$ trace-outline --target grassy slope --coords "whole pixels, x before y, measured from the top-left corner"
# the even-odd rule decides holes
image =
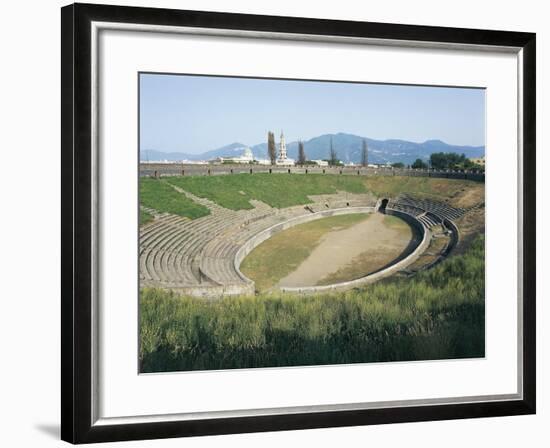
[[[449,200],[450,204],[463,207],[474,205],[475,203],[483,201],[484,183],[465,180],[431,178],[425,177],[389,176],[374,176],[364,178],[367,189],[379,197],[388,196],[394,197],[401,193],[406,193],[419,196],[423,196],[442,201]]]
[[[139,212],[139,225],[141,226],[150,222],[154,219],[152,215],[144,210],[140,209]]]
[[[470,243],[475,239],[478,234],[484,234],[485,230],[485,207],[481,207],[481,208],[474,210],[455,221],[460,230],[461,236],[461,243],[457,248],[456,253],[461,253],[468,248]]]
[[[307,196],[314,194],[328,194],[343,191],[354,193],[363,193],[367,191],[360,177],[313,174],[309,175],[297,174],[240,174],[236,175],[172,177],[165,180],[175,185],[198,196],[210,199],[224,207],[235,210],[253,208],[249,201],[253,199],[262,201],[273,207],[282,208],[311,202]]]
[[[210,213],[209,209],[189,199],[184,195],[178,192],[163,180],[159,180],[150,178],[141,178],[139,184],[140,188],[139,199],[142,205],[156,210],[160,212],[166,212],[194,219],[206,215]]]
[[[250,199],[260,200],[273,207],[281,208],[310,203],[308,195],[336,193],[338,191],[346,191],[352,193],[365,193],[370,191],[377,196],[395,196],[401,193],[409,193],[421,196],[427,196],[440,200],[446,200],[458,206],[469,206],[484,200],[484,184],[471,181],[420,177],[392,176],[354,176],[311,174],[307,175],[299,174],[237,174],[237,175],[169,177],[159,180],[144,177],[140,181],[140,201],[143,205],[159,210],[194,218],[208,214],[207,209],[169,188],[168,184],[172,184],[201,197],[207,198],[224,207],[235,210],[253,208]]]
[[[280,280],[293,271],[307,258],[320,241],[323,235],[330,231],[344,229],[349,227],[368,218],[369,214],[350,214],[325,218],[293,227],[272,237],[255,248],[245,259],[240,268],[243,273],[255,281],[257,289],[261,291],[271,288]]]
[[[143,372],[326,364],[459,358],[484,356],[484,239],[479,237],[466,254],[448,259],[433,269],[420,273],[411,279],[388,280],[346,293],[307,297],[285,296],[265,296],[228,298],[213,302],[186,297],[179,297],[169,292],[147,289],[142,291],[140,299],[140,365]]]

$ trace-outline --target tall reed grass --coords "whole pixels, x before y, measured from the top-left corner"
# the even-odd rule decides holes
[[[465,254],[452,257],[433,268],[407,279],[391,279],[359,289],[346,292],[313,296],[275,295],[259,295],[251,297],[230,297],[215,301],[179,296],[171,292],[155,289],[142,289],[140,299],[140,364],[142,372],[244,368],[460,358],[483,357],[485,352],[484,265],[484,238],[478,237]]]

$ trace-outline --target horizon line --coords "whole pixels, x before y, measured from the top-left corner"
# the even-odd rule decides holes
[[[294,139],[290,141],[287,140],[287,145],[302,141],[305,143],[319,137],[328,136],[335,136],[341,134],[358,137],[364,139],[375,140],[381,142],[396,141],[400,141],[418,144],[422,144],[433,141],[441,142],[449,146],[465,147],[472,148],[486,148],[485,144],[474,145],[460,144],[456,144],[445,141],[438,138],[431,138],[421,141],[409,140],[401,138],[388,138],[380,139],[362,136],[357,134],[342,132],[335,133],[330,133],[317,135],[306,140],[304,139]],[[199,155],[207,152],[219,150],[227,146],[238,144],[242,145],[245,147],[251,148],[268,142],[266,138],[266,141],[250,145],[237,141],[232,142],[215,148],[197,152],[188,152],[184,150],[165,150],[153,148],[142,149],[140,146],[139,151],[155,151],[167,153],[184,153],[192,155]]]

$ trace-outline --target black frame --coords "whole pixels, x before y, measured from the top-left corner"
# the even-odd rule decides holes
[[[61,366],[61,438],[68,442],[79,443],[301,429],[529,414],[534,414],[536,407],[536,221],[524,217],[536,215],[536,41],[534,33],[466,29],[283,17],[99,5],[74,4],[62,8],[61,56],[62,126],[61,137],[62,147],[61,170],[62,211],[61,220],[62,259],[61,280],[62,293],[61,326],[62,353]],[[306,34],[371,38],[457,44],[475,44],[489,46],[509,46],[523,49],[523,161],[523,296],[523,399],[506,401],[318,412],[278,415],[94,426],[92,422],[92,298],[91,293],[92,237],[91,84],[91,21],[101,21]]]

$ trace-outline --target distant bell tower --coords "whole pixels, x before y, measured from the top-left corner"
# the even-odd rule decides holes
[[[284,135],[282,131],[281,132],[279,148],[279,159],[281,160],[285,160],[287,159],[287,155],[286,146]]]

